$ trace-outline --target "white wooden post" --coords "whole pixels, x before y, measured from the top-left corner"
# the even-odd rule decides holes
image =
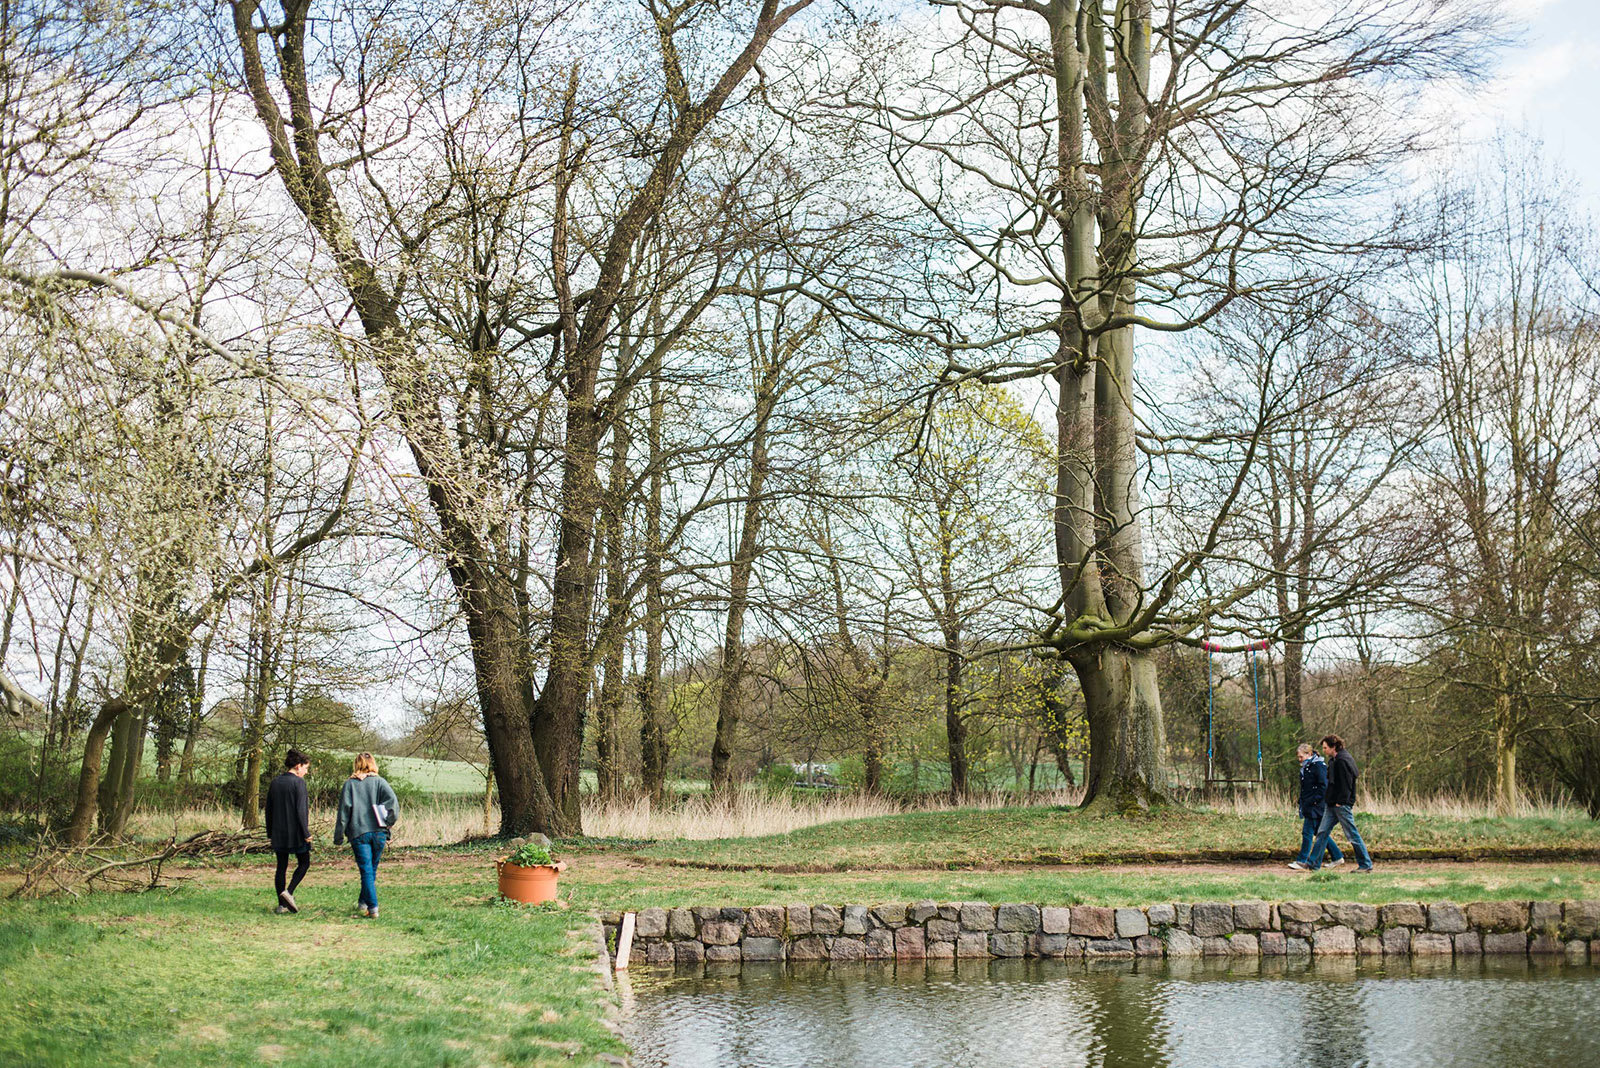
[[[635,925],[635,913],[629,912],[623,915],[618,941],[616,956],[615,969],[619,971],[627,970],[629,963],[631,946]]]

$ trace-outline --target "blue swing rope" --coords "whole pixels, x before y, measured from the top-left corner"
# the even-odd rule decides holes
[[[1264,780],[1264,769],[1262,747],[1261,720],[1257,671],[1257,659],[1255,651],[1252,647],[1247,653],[1251,667],[1253,698],[1255,707],[1256,730],[1258,754],[1258,780]]]
[[[1267,647],[1267,642],[1262,641],[1247,646],[1246,651],[1251,673],[1257,747],[1258,776],[1256,781],[1264,781],[1263,745],[1262,741],[1258,670],[1256,651]],[[1212,658],[1218,647],[1208,639],[1202,644],[1207,653],[1207,686],[1208,690],[1207,723],[1207,755],[1206,782],[1213,782],[1214,766],[1214,691]]]

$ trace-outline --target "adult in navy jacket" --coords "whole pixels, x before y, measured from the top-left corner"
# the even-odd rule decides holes
[[[1297,756],[1300,762],[1299,789],[1299,812],[1302,818],[1302,839],[1299,853],[1291,867],[1303,868],[1309,866],[1310,850],[1324,812],[1324,801],[1328,785],[1328,771],[1326,761],[1315,752],[1309,742],[1298,745]],[[1344,863],[1343,854],[1330,838],[1327,846],[1325,860],[1330,867]]]
[[[1355,854],[1358,871],[1365,873],[1373,871],[1373,861],[1354,822],[1355,787],[1358,770],[1355,762],[1339,736],[1331,734],[1322,738],[1322,750],[1329,761],[1329,783],[1323,815],[1307,861],[1304,865],[1296,864],[1291,866],[1313,870],[1320,869],[1322,855],[1330,840],[1335,823],[1343,828]]]

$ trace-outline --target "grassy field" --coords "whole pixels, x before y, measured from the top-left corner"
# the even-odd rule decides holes
[[[592,913],[664,905],[973,900],[1112,905],[1216,899],[1455,900],[1600,898],[1600,825],[1566,814],[1505,819],[1367,815],[1362,821],[1380,864],[1371,876],[1343,868],[1305,876],[1282,867],[1299,840],[1293,819],[1228,811],[1176,811],[1143,820],[1104,820],[1057,808],[996,808],[894,813],[796,827],[781,834],[690,840],[587,839],[557,843],[557,853],[571,859],[560,909],[496,905],[492,858],[504,851],[498,843],[394,846],[380,875],[381,921],[351,916],[356,874],[346,852],[323,848],[300,896],[300,916],[271,914],[271,865],[254,856],[180,870],[176,889],[39,902],[0,901],[0,1065],[412,1065],[598,1064],[624,1050],[602,1022],[612,1000],[599,986],[583,929]],[[1398,860],[1405,853],[1565,856],[1558,860]],[[727,816],[730,826],[809,815],[758,808]]]
[[[270,866],[209,873],[175,891],[97,895],[81,900],[0,903],[0,1065],[162,1065],[166,1068],[269,1063],[310,1066],[586,1064],[624,1049],[600,1023],[605,998],[593,968],[594,945],[580,933],[586,918],[579,910],[495,905],[490,882],[403,861],[381,871],[382,920],[370,921],[353,916],[354,871],[342,853],[338,875],[320,866],[300,891],[300,915],[273,915]]]
[[[757,838],[647,843],[627,851],[641,860],[683,865],[766,869],[776,871],[831,871],[984,867],[997,865],[1125,863],[1163,861],[1291,859],[1299,846],[1299,822],[1291,817],[1171,810],[1144,819],[1096,818],[1065,808],[1011,808],[992,810],[919,811],[870,819],[835,822]],[[1531,859],[1600,858],[1600,823],[1582,818],[1528,817],[1503,819],[1357,814],[1363,835],[1376,859],[1494,856]]]

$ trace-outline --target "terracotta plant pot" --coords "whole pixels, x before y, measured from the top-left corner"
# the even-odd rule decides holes
[[[500,858],[497,862],[499,892],[507,899],[525,903],[539,903],[556,900],[558,875],[566,866],[565,861],[556,864],[522,867]]]

